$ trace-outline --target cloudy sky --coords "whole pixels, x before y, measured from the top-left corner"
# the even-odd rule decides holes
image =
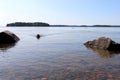
[[[50,24],[57,24],[80,25],[84,25],[82,24],[88,25],[101,24],[105,24],[120,25],[120,0],[0,0],[0,25],[1,25],[5,26],[7,23],[16,22],[46,22]]]

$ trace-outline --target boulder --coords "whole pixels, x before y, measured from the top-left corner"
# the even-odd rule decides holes
[[[14,43],[20,40],[19,37],[18,37],[13,33],[9,31],[2,31],[4,32],[0,32],[0,43]]]
[[[86,47],[96,49],[100,49],[114,51],[120,51],[120,44],[118,43],[117,43],[111,39],[106,37],[102,37],[98,38],[96,41],[96,39],[92,41],[89,41],[83,44],[86,46]]]

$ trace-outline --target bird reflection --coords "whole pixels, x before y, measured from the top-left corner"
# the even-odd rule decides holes
[[[111,51],[105,50],[95,49],[91,49],[96,53],[98,53],[101,57],[108,58],[113,57],[118,54],[120,54],[120,51]]]
[[[10,43],[8,44],[0,44],[0,50],[4,52],[9,49],[15,46],[15,43]]]

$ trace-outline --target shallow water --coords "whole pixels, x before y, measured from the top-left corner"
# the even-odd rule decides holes
[[[18,43],[14,44],[7,45],[7,47],[0,47],[0,80],[39,80],[43,79],[43,80],[47,78],[49,80],[108,80],[106,79],[119,80],[120,78],[120,56],[119,52],[113,52],[98,50],[94,50],[88,49],[82,44],[86,42],[86,41],[95,39],[102,36],[106,36],[109,37],[115,41],[120,43],[120,35],[119,37],[120,32],[120,28],[114,28],[112,27],[108,28],[102,27],[104,28],[82,27],[29,27],[2,27],[1,26],[0,31],[7,30],[9,30],[13,32],[18,36],[19,36],[21,40]],[[43,36],[39,39],[37,39],[36,36],[37,34],[41,34]]]

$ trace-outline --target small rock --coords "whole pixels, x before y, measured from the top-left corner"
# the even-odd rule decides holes
[[[49,80],[46,78],[41,78],[41,80]]]

